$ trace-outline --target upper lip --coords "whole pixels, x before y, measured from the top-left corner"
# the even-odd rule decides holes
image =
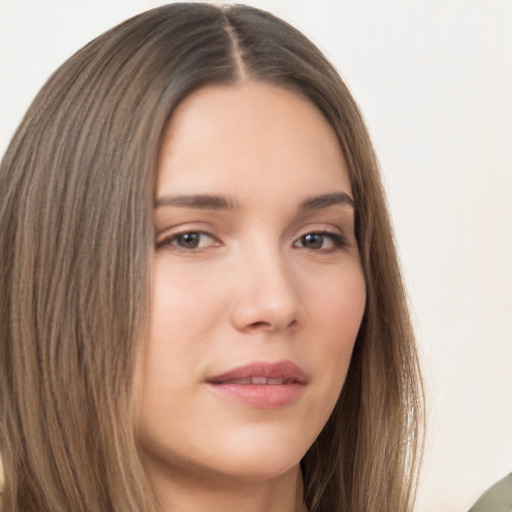
[[[257,377],[268,379],[282,379],[283,383],[287,384],[292,383],[306,384],[308,380],[306,372],[296,364],[290,361],[267,362],[260,361],[254,362],[235,368],[224,373],[212,376],[207,378],[207,382],[213,384],[228,383],[234,381],[239,381],[243,379],[251,379]],[[255,382],[247,381],[249,382],[237,382],[247,384]],[[260,384],[265,382],[256,381]]]

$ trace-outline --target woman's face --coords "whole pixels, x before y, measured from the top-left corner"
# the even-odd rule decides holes
[[[137,415],[138,435],[146,464],[152,475],[198,475],[260,480],[278,477],[294,469],[328,420],[342,388],[365,306],[365,284],[354,233],[354,205],[345,162],[334,132],[317,107],[299,95],[267,84],[247,82],[236,86],[208,86],[192,94],[176,110],[165,133],[159,162],[155,214],[156,247],[153,274],[153,305],[144,363],[140,405]]]

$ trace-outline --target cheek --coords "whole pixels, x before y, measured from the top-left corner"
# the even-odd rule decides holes
[[[306,309],[309,310],[309,318],[314,320],[316,327],[324,333],[324,338],[331,349],[335,352],[354,342],[360,326],[366,305],[366,286],[362,268],[355,261],[352,265],[336,269],[322,280],[318,280],[314,283],[307,283],[304,295],[307,305]]]
[[[219,294],[214,292],[222,285],[218,273],[210,271],[207,266],[197,265],[192,269],[189,264],[177,264],[163,255],[156,257],[153,279],[153,301],[151,319],[151,337],[156,340],[173,337],[173,343],[188,345],[192,349],[188,342],[193,339],[197,345],[211,331],[212,323],[224,307],[219,299]]]
[[[149,338],[145,348],[143,374],[143,382],[144,398],[146,405],[150,403],[154,409],[163,413],[162,405],[175,400],[174,396],[188,386],[191,378],[195,378],[203,355],[210,342],[214,320],[217,316],[218,301],[214,301],[216,294],[206,293],[205,281],[197,278],[194,273],[185,271],[177,265],[170,265],[165,257],[160,256],[156,258],[154,269],[152,308],[150,320]]]
[[[326,395],[330,395],[330,400],[333,407],[345,380],[353,349],[365,309],[366,301],[366,287],[362,269],[355,264],[351,271],[343,272],[325,281],[317,289],[316,293],[311,293],[308,301],[310,318],[315,319],[310,328],[317,332],[315,346],[310,355],[315,359],[315,367],[323,369],[321,377]]]

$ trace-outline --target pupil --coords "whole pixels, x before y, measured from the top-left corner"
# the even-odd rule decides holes
[[[183,247],[190,248],[197,248],[199,244],[199,234],[194,232],[190,232],[192,233],[187,233],[180,236],[179,240],[179,244]]]
[[[306,247],[314,249],[318,249],[322,247],[323,243],[323,236],[318,234],[309,234],[304,236],[303,242]]]

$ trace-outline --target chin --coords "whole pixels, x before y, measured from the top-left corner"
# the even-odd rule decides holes
[[[242,481],[251,481],[256,482],[277,479],[291,471],[295,471],[298,467],[302,458],[303,454],[291,453],[281,450],[269,448],[256,453],[252,450],[248,453],[243,454],[243,456],[239,453],[233,456],[231,460],[225,462],[224,473],[230,477]]]
[[[310,445],[306,440],[297,433],[274,428],[267,426],[262,428],[242,429],[235,431],[228,429],[223,432],[211,432],[207,443],[194,442],[182,444],[183,450],[176,450],[176,444],[172,448],[164,443],[156,444],[143,444],[142,448],[148,469],[165,468],[166,473],[177,474],[181,477],[193,475],[204,481],[215,481],[222,480],[257,483],[277,479],[287,474],[298,470],[300,462]]]
[[[297,428],[297,424],[261,421],[252,425],[244,424],[219,433],[215,443],[217,447],[222,447],[220,453],[230,455],[226,459],[232,473],[241,475],[246,474],[266,478],[278,476],[297,466],[317,436],[319,429],[307,428],[309,429]]]

